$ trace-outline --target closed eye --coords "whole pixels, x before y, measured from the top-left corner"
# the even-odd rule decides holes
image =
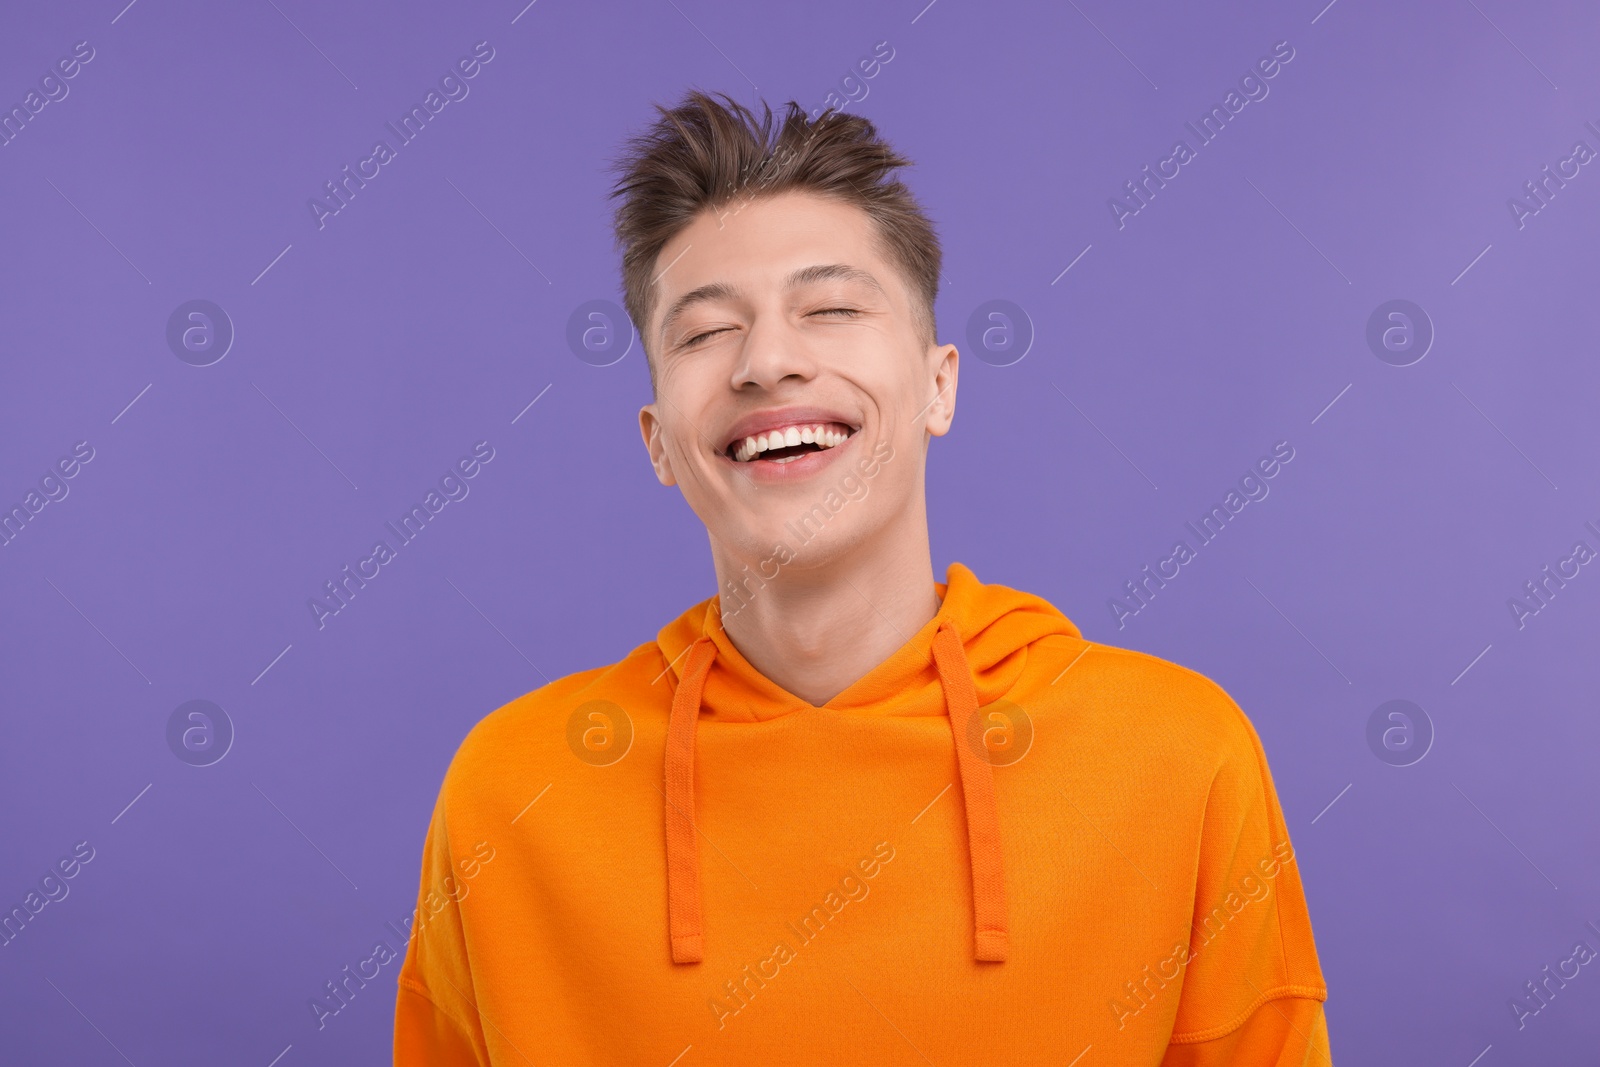
[[[703,332],[690,338],[683,343],[684,347],[692,346],[701,340],[723,331],[722,329],[716,329]]]
[[[809,313],[815,315],[841,315],[854,317],[862,313],[858,309],[845,307],[836,307],[817,310]],[[690,338],[683,342],[683,347],[689,347],[694,345],[706,338],[725,331],[727,327],[705,331]]]

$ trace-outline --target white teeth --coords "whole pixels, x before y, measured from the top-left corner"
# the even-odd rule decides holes
[[[815,444],[824,449],[835,447],[847,439],[849,434],[836,431],[820,424],[810,424],[785,427],[746,438],[734,447],[733,458],[739,462],[749,462],[765,451],[807,444]],[[786,462],[798,456],[776,459],[771,462]]]

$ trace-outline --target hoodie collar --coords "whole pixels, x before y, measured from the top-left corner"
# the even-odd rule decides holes
[[[946,715],[947,708],[934,657],[933,643],[942,622],[947,620],[959,630],[980,706],[1001,698],[1012,688],[1026,663],[1028,646],[1046,635],[1081,636],[1074,624],[1045,599],[1001,585],[983,584],[969,568],[956,561],[947,568],[947,581],[935,584],[942,603],[936,615],[887,659],[821,707],[854,713],[906,716]],[[693,606],[658,632],[658,647],[670,666],[674,685],[683,680],[691,644],[705,636],[715,644],[715,658],[703,685],[701,717],[713,721],[756,722],[815,707],[762,675],[736,648],[721,624],[720,597],[712,597]]]

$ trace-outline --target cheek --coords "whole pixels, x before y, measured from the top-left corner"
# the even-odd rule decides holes
[[[720,433],[718,421],[708,413],[709,402],[714,395],[714,384],[702,368],[681,365],[664,370],[658,382],[656,410],[663,423],[663,446],[677,473],[684,474],[677,469],[692,464],[709,462],[717,442],[714,435]]]

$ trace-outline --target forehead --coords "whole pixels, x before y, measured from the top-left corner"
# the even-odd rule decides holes
[[[872,217],[855,205],[808,193],[786,193],[745,201],[735,200],[716,209],[706,209],[664,246],[657,259],[657,318],[663,330],[674,311],[687,311],[686,299],[691,305],[713,299],[749,297],[831,277],[846,284],[876,285],[884,297],[890,299],[896,283],[893,271],[881,254]],[[807,270],[827,265],[845,265],[860,273]]]

